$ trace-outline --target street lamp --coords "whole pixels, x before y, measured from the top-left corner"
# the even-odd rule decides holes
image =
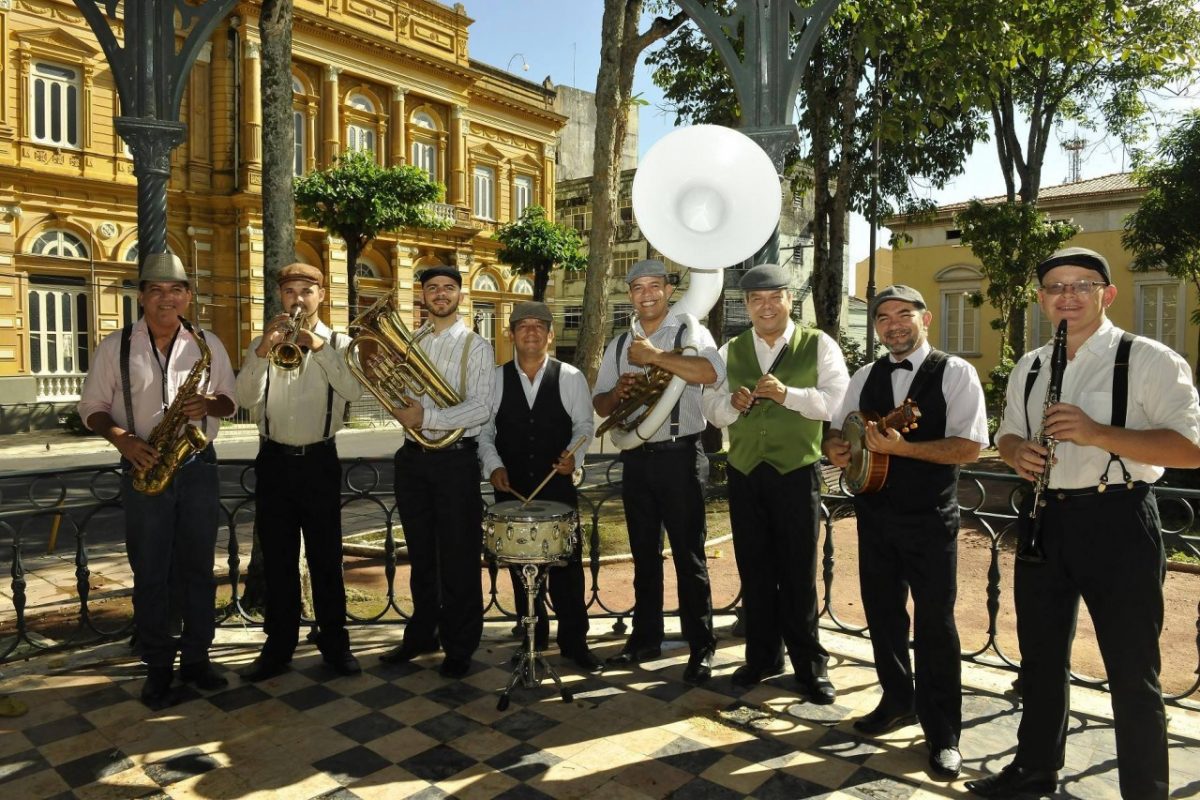
[[[238,0],[125,0],[120,6],[117,0],[74,0],[97,38],[109,64],[120,99],[120,116],[113,117],[115,128],[128,145],[133,157],[138,197],[139,270],[147,255],[167,252],[166,236],[167,186],[170,176],[170,153],[185,139],[186,125],[179,121],[180,102],[192,67],[203,45],[211,39],[212,33]],[[176,49],[176,33],[187,31],[182,47]],[[113,25],[124,33],[119,39]]]
[[[513,62],[519,58],[522,63],[522,70],[527,72],[530,68],[530,66],[527,62],[523,53],[515,53],[509,60],[505,70],[511,72]]]

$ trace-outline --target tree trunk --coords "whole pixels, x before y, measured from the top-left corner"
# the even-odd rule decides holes
[[[549,280],[551,267],[535,269],[533,273],[533,287],[532,300],[538,302],[544,302]]]
[[[367,242],[356,236],[349,236],[344,238],[347,262],[347,293],[348,317],[351,321],[359,315],[356,266],[359,255],[365,247]]]
[[[264,0],[260,22],[261,50],[262,55],[261,74],[263,171],[262,178],[264,257],[265,317],[269,319],[282,311],[277,293],[273,291],[279,270],[295,260],[295,236],[293,178],[293,95],[291,65],[293,0]]]

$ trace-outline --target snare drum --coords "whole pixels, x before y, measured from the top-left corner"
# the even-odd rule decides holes
[[[578,517],[576,510],[563,503],[536,500],[523,507],[521,501],[512,500],[494,504],[485,513],[483,521],[483,545],[486,553],[502,563],[518,563],[548,564],[567,561],[573,553],[577,539]]]

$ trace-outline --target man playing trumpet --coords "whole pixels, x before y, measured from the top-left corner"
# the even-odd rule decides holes
[[[238,401],[258,422],[261,446],[255,463],[256,515],[266,586],[265,630],[267,639],[258,658],[239,674],[247,681],[262,681],[285,671],[297,645],[301,613],[299,562],[300,538],[303,534],[318,629],[317,645],[327,666],[343,676],[362,671],[349,649],[342,565],[341,488],[342,476],[334,435],[343,427],[346,407],[360,396],[362,389],[345,361],[350,338],[334,333],[317,316],[325,296],[323,272],[313,266],[296,262],[283,268],[278,275],[278,293],[285,312],[276,316],[250,344],[236,384]]]

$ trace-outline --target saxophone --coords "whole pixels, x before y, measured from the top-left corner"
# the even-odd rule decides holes
[[[208,441],[204,431],[199,427],[190,424],[183,411],[184,404],[199,392],[200,384],[206,379],[211,360],[211,352],[206,343],[202,332],[196,332],[188,320],[180,316],[180,322],[193,337],[201,353],[184,382],[178,389],[172,403],[146,440],[159,454],[159,460],[147,469],[133,469],[132,485],[135,490],[146,495],[155,496],[165,491],[179,468],[191,455],[204,449]]]
[[[1036,442],[1047,449],[1045,467],[1034,482],[1032,507],[1028,515],[1029,522],[1027,532],[1018,543],[1017,557],[1022,560],[1035,563],[1045,562],[1046,557],[1041,538],[1041,526],[1042,518],[1038,512],[1047,504],[1043,496],[1049,483],[1057,441],[1045,433],[1045,417],[1050,407],[1059,403],[1067,360],[1067,322],[1063,319],[1056,330],[1050,363],[1050,375],[1043,407],[1043,421],[1036,438]]]

